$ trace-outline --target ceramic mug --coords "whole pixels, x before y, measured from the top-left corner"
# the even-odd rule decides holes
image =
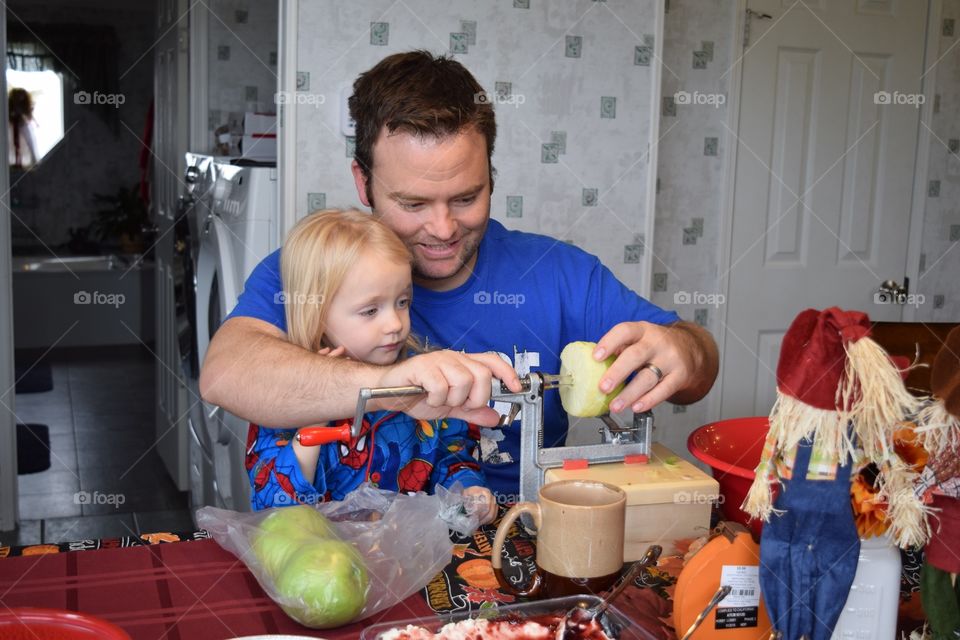
[[[566,480],[545,484],[538,492],[539,502],[522,502],[512,507],[499,524],[492,549],[492,566],[501,588],[508,593],[523,597],[552,597],[599,592],[611,586],[617,579],[624,563],[624,531],[626,507],[626,494],[621,488],[607,483],[583,480]],[[536,570],[526,588],[510,582],[502,572],[502,547],[509,531],[518,517],[525,513],[530,515],[537,530]]]

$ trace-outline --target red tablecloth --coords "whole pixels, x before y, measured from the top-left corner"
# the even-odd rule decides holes
[[[14,607],[39,607],[72,610],[100,617],[125,629],[134,639],[175,640],[198,638],[210,640],[268,633],[287,633],[335,640],[358,637],[363,628],[381,621],[392,621],[434,614],[420,592],[391,609],[354,625],[334,630],[314,631],[295,623],[267,597],[245,566],[211,539],[106,549],[0,558],[0,612]],[[626,633],[627,640],[639,637],[641,627],[660,640],[676,640],[670,624],[674,584],[681,567],[681,557],[665,554],[657,568],[643,575],[644,588],[630,587],[618,598],[615,606],[638,624]],[[903,630],[910,631],[924,620],[915,588],[905,584],[907,597],[901,599],[900,616]],[[76,543],[76,549],[89,548],[87,543]],[[37,546],[23,551],[37,553]]]
[[[360,623],[334,630],[318,631],[308,629],[291,620],[264,593],[246,567],[212,540],[194,542],[7,558],[0,560],[0,603],[5,607],[42,607],[78,611],[100,617],[125,629],[134,639],[175,640],[199,638],[213,640],[265,633],[287,633],[334,639],[358,637],[363,628],[381,620],[402,619],[431,614],[419,593],[390,610]]]

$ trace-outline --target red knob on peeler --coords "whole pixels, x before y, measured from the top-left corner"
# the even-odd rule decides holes
[[[332,427],[305,427],[298,430],[296,437],[302,446],[316,446],[339,441],[342,442],[349,442],[351,435],[351,424],[344,424],[344,425]]]

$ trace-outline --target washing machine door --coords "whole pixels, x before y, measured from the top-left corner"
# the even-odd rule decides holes
[[[236,303],[241,283],[236,268],[231,231],[218,215],[209,214],[202,225],[200,246],[197,264],[197,343],[200,362],[204,359],[212,337],[226,316]],[[249,510],[249,484],[243,467],[248,423],[203,400],[203,423],[200,436],[200,441],[210,443],[212,466],[211,482],[215,489],[217,506],[235,510]]]
[[[239,290],[230,231],[218,216],[208,212],[201,226],[196,279],[197,348],[199,361],[202,365],[212,337],[236,302]]]
[[[203,506],[224,506],[220,499],[214,471],[213,452],[213,445],[208,439],[204,424],[205,420],[203,403],[195,400],[191,399],[192,404],[186,416],[186,420],[188,431],[189,495],[191,511]],[[198,392],[195,381],[191,380],[188,384],[188,392]]]

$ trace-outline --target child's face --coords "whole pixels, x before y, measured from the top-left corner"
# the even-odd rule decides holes
[[[333,347],[343,346],[350,358],[374,364],[393,364],[399,356],[410,331],[409,307],[412,295],[411,266],[384,259],[367,250],[350,270],[329,306],[325,339]]]

